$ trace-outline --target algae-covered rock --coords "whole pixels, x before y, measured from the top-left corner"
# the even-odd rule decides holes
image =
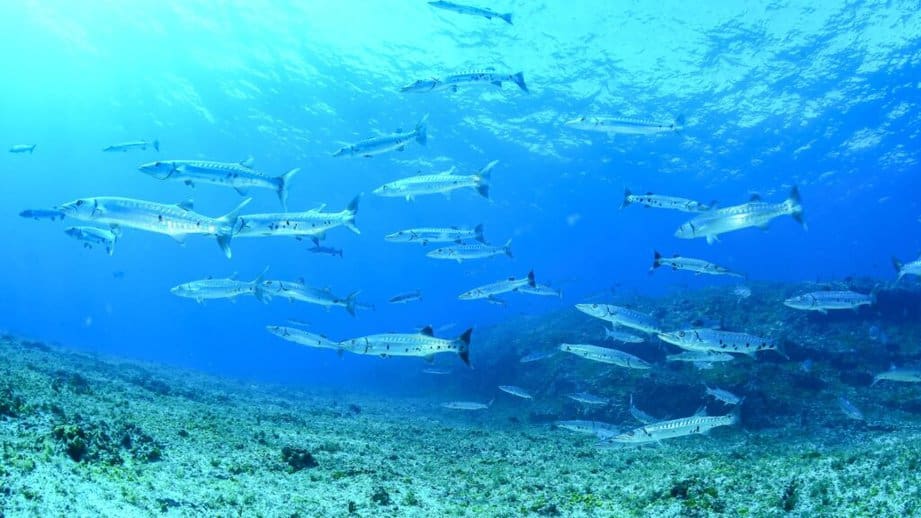
[[[312,468],[318,466],[318,463],[310,452],[305,449],[296,447],[286,446],[282,448],[282,459],[288,466],[289,473],[294,473],[307,468]]]
[[[130,459],[145,463],[162,460],[162,448],[159,443],[135,425],[128,423],[115,427],[104,422],[84,422],[78,419],[73,422],[59,424],[53,427],[51,437],[61,445],[64,453],[76,462],[102,463],[109,465],[119,465]]]

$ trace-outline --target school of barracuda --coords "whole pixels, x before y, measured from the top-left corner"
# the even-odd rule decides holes
[[[157,179],[230,188],[243,197],[253,188],[274,190],[283,210],[277,213],[242,214],[251,198],[246,198],[223,216],[212,217],[194,212],[191,200],[175,204],[111,196],[89,196],[42,209],[27,209],[20,213],[23,218],[54,220],[68,218],[97,226],[69,226],[64,232],[88,248],[99,246],[112,255],[126,228],[168,235],[180,243],[192,235],[214,237],[228,260],[232,255],[230,245],[234,238],[290,237],[314,241],[312,252],[342,257],[343,251],[319,245],[329,231],[342,227],[360,235],[356,221],[360,195],[339,211],[325,211],[325,205],[299,212],[288,212],[288,189],[300,169],[296,167],[276,177],[255,169],[252,157],[238,163],[191,159],[165,159],[139,164],[138,171]],[[576,310],[611,324],[604,328],[604,340],[635,344],[654,339],[680,351],[667,355],[666,362],[688,362],[700,369],[713,369],[715,364],[734,362],[737,355],[785,354],[772,339],[743,332],[703,327],[667,330],[649,314],[610,304],[576,303]],[[712,245],[723,235],[752,227],[766,229],[774,219],[787,215],[806,228],[800,191],[793,185],[786,200],[769,204],[756,195],[744,203],[723,207],[678,196],[648,193],[638,195],[625,188],[621,208],[632,205],[694,213],[694,217],[678,227],[673,236],[682,239],[702,238]],[[706,395],[732,410],[722,415],[708,417],[703,409],[691,416],[662,420],[637,409],[630,395],[629,413],[642,425],[634,428],[587,420],[557,421],[555,427],[597,436],[602,442],[637,445],[697,434],[737,423],[745,397],[717,387],[706,387]],[[454,339],[436,338],[431,326],[412,333],[386,333],[336,340],[291,326],[268,325],[267,332],[300,346],[382,357],[412,356],[430,359],[437,354],[453,354],[470,367],[472,327]],[[302,280],[266,280],[267,269],[250,281],[218,277],[192,281],[170,288],[174,295],[199,301],[252,296],[266,304],[277,298],[329,307],[341,307],[354,316],[357,308],[374,308],[357,302],[358,289],[343,297],[327,289],[311,287]],[[472,226],[425,226],[395,231],[381,238],[392,243],[445,244],[426,253],[430,258],[460,261],[480,260],[499,255],[512,256],[510,239],[501,245],[492,244],[484,237],[483,224]],[[374,195],[412,200],[420,196],[470,189],[489,200],[493,173],[499,162],[494,160],[477,169],[458,175],[456,166],[441,172],[418,172],[373,189]],[[580,131],[666,139],[689,129],[685,117],[641,119],[597,114],[576,116],[563,124],[560,131]],[[415,80],[397,90],[404,93],[444,92],[461,96],[473,87],[502,89],[505,83],[513,83],[523,95],[529,92],[522,72],[498,71],[491,67],[479,71]],[[331,156],[365,158],[402,151],[412,144],[422,151],[428,139],[428,114],[423,114],[411,130],[379,135],[342,146]],[[535,351],[521,358],[521,364],[547,360],[564,351],[568,356],[642,372],[660,367],[616,348],[584,343],[560,343],[555,350]],[[512,293],[563,298],[562,291],[546,284],[537,284],[533,270],[523,277],[506,277],[457,295],[460,300],[479,300],[506,305],[498,296]],[[790,308],[822,313],[876,304],[875,294],[828,290],[805,293],[777,302]],[[744,276],[707,260],[654,253],[653,270],[661,268],[711,275]],[[445,1],[433,1],[428,4],[440,10],[512,23],[512,15]],[[162,152],[159,139],[126,141],[104,147],[103,152]],[[921,370],[895,367],[874,377],[873,382],[921,383]],[[921,258],[904,263],[893,257],[898,282],[906,276],[921,276]],[[487,411],[493,402],[455,401],[441,404],[446,410]],[[584,405],[609,405],[612,401],[583,391],[565,396]],[[501,384],[496,389],[517,399],[534,400],[531,389]],[[863,420],[863,413],[843,397],[838,398],[839,409],[850,419]],[[414,290],[393,296],[388,302],[398,304],[422,301],[422,292]],[[33,155],[36,144],[13,144],[8,152]],[[742,285],[734,290],[740,301],[752,293]],[[451,370],[426,368],[428,374],[449,375]],[[640,336],[623,328],[648,335]]]

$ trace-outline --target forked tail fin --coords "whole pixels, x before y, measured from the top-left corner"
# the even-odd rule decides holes
[[[345,300],[345,308],[348,313],[354,317],[356,313],[355,314],[356,307],[357,297],[360,291],[354,291],[347,296]]]
[[[242,209],[248,205],[252,200],[252,198],[245,198],[237,207],[228,213],[216,219],[220,226],[216,236],[219,247],[224,251],[225,256],[229,259],[232,257],[230,246],[237,220]]]
[[[787,201],[791,208],[791,215],[797,222],[801,224],[804,229],[808,231],[808,227],[804,219],[804,212],[801,203],[801,198],[797,186],[793,186]]]
[[[513,24],[512,19],[512,13],[507,13],[503,14],[500,14],[499,17],[507,23],[511,25]]]
[[[427,124],[428,114],[425,114],[415,127],[415,136],[416,140],[419,144],[426,145],[427,141]]]
[[[458,354],[466,366],[471,367],[469,358],[470,340],[473,328],[469,328],[457,338],[458,348]]]
[[[345,221],[344,226],[354,233],[359,235],[361,232],[355,224],[355,218],[357,215],[359,204],[362,194],[357,194],[349,204],[346,209],[349,214]]]
[[[622,209],[630,205],[631,204],[630,197],[632,194],[631,190],[629,188],[625,188],[624,193],[624,195],[620,209]]]
[[[300,168],[294,168],[276,178],[277,188],[277,193],[278,197],[284,209],[287,213],[287,204],[288,188],[292,177],[300,171]]]
[[[526,85],[522,72],[518,72],[512,76],[512,79],[519,88],[524,92],[529,93],[529,91]]]
[[[495,160],[489,163],[481,169],[476,177],[477,178],[476,191],[482,196],[489,199],[489,191],[491,180],[491,171],[499,161]]]

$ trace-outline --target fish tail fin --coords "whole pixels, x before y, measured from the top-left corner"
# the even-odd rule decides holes
[[[114,255],[114,251],[116,242],[113,238],[112,242],[107,244],[106,247],[107,254],[110,256]]]
[[[498,160],[494,160],[489,163],[480,170],[477,176],[477,180],[476,191],[482,196],[489,199],[489,191],[491,180],[491,171],[498,162]]]
[[[675,119],[674,123],[676,131],[679,131],[685,126],[686,122],[686,118],[683,114],[679,114]]]
[[[729,419],[730,419],[729,424],[731,425],[735,425],[739,423],[741,419],[741,400],[740,404],[736,405],[733,409],[728,415]]]
[[[536,285],[535,275],[533,270],[530,270],[527,276],[528,284],[531,288],[536,288],[537,284]]]
[[[287,211],[287,204],[288,188],[292,177],[300,171],[300,168],[294,168],[276,178],[277,188],[277,193],[279,200],[280,200],[285,211]]]
[[[218,244],[228,259],[232,257],[230,246],[237,220],[242,209],[248,205],[252,200],[252,198],[245,198],[238,206],[228,213],[216,219],[222,228],[218,232],[216,236]]]
[[[508,257],[512,258],[514,257],[512,253],[511,246],[512,240],[510,239],[509,238],[503,247],[504,252]]]
[[[486,242],[483,232],[485,226],[481,223],[476,226],[474,230],[475,235],[474,236],[475,240],[485,244]]]
[[[428,113],[415,125],[415,136],[416,140],[419,144],[426,145],[427,141],[427,125]]]
[[[355,219],[357,215],[359,204],[362,194],[357,194],[346,208],[348,215],[344,224],[349,230],[356,234],[360,234],[361,232],[355,224]]]
[[[903,277],[902,268],[903,264],[897,257],[893,256],[891,260],[893,266],[898,273],[897,282]]]
[[[36,144],[33,144],[29,149],[29,153],[32,154],[36,146]]]
[[[512,18],[512,13],[507,13],[503,14],[500,14],[499,17],[507,23],[511,25],[513,25]]]
[[[159,145],[159,141],[160,140],[156,139],[152,142],[152,146],[158,153],[160,150]]]
[[[271,295],[264,290],[263,284],[264,278],[269,269],[269,266],[266,266],[262,272],[252,281],[253,289],[253,294],[260,302],[264,303],[268,303],[271,299]]]
[[[516,85],[524,92],[529,93],[529,91],[527,87],[523,76],[523,72],[519,72],[511,76]]]
[[[347,296],[345,300],[345,309],[353,318],[356,314],[356,307],[357,297],[360,291],[354,291]]]
[[[652,272],[659,267],[660,268],[662,255],[656,250],[654,250],[654,259],[652,267],[650,269],[650,273]]]
[[[800,194],[797,186],[793,186],[787,201],[791,208],[791,215],[796,221],[802,225],[804,229],[808,229],[807,225],[804,218],[804,212],[802,207]]]
[[[458,348],[458,354],[466,366],[471,367],[469,357],[470,341],[473,328],[469,328],[457,338]]]
[[[620,209],[622,209],[630,205],[631,204],[630,197],[632,193],[630,189],[625,187],[624,191],[624,195]]]

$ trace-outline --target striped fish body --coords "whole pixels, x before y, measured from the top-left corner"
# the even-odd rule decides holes
[[[367,158],[392,151],[402,151],[408,143],[415,141],[425,146],[427,140],[427,127],[426,123],[428,115],[425,115],[417,124],[414,130],[407,132],[398,131],[390,134],[373,137],[342,147],[333,154],[334,157],[345,156],[361,156]]]
[[[648,369],[652,366],[645,361],[635,356],[619,350],[587,344],[572,344],[564,343],[559,346],[559,350],[565,352],[573,354],[589,360],[634,369]]]
[[[633,204],[642,205],[646,207],[664,209],[675,210],[683,212],[695,213],[709,211],[710,207],[699,202],[684,198],[653,194],[654,193],[638,194],[634,194],[627,188],[620,208]]]
[[[706,212],[684,224],[675,232],[675,236],[682,239],[705,238],[709,244],[718,240],[718,235],[747,228],[755,227],[766,229],[771,221],[776,218],[787,215],[791,216],[805,227],[798,189],[794,187],[791,191],[790,196],[786,201],[774,204],[756,201]]]
[[[370,335],[344,341],[343,345],[350,351],[357,354],[372,355],[384,357],[400,356],[427,357],[442,353],[454,353],[459,355],[464,363],[469,365],[469,346],[472,329],[468,329],[464,334],[453,340],[433,337],[430,329],[426,328],[422,333],[389,333]]]
[[[648,424],[617,436],[612,439],[614,442],[632,444],[642,444],[691,435],[706,433],[717,427],[735,425],[738,421],[738,414],[734,412],[723,416],[694,416]]]
[[[227,186],[234,188],[244,194],[247,188],[263,188],[277,190],[280,186],[279,178],[266,175],[241,163],[229,163],[210,161],[188,160],[168,160],[155,162],[140,166],[141,171],[152,175],[160,180],[173,180],[191,184],[198,183]]]
[[[385,236],[385,240],[392,242],[403,242],[418,243],[425,245],[432,243],[442,243],[459,242],[464,240],[475,239],[482,242],[482,225],[474,229],[453,227],[445,228],[426,227],[403,230]]]
[[[200,302],[204,300],[223,299],[232,299],[241,295],[246,295],[255,294],[255,284],[251,282],[240,281],[232,279],[206,279],[178,285],[170,290],[174,295],[186,298],[192,298]]]
[[[665,267],[677,271],[688,271],[699,275],[703,274],[710,275],[725,275],[739,277],[743,277],[743,275],[732,271],[727,268],[700,259],[677,256],[669,257],[664,257],[656,251],[654,254],[654,262],[652,268],[654,270],[660,267]]]
[[[464,260],[481,259],[502,255],[513,257],[511,251],[511,243],[509,242],[502,246],[495,246],[477,242],[472,243],[439,248],[432,250],[425,255],[428,257],[437,259],[454,260],[459,263]]]
[[[416,195],[437,194],[446,194],[454,190],[466,188],[475,189],[483,197],[489,198],[489,184],[491,176],[491,171],[498,161],[492,161],[483,168],[476,174],[470,175],[453,175],[454,168],[437,174],[415,176],[401,179],[384,185],[374,190],[374,194],[385,197],[402,197],[408,200],[413,200]]]
[[[250,214],[239,216],[237,223],[235,237],[287,237],[322,236],[327,232],[342,225],[358,235],[360,231],[354,223],[357,211],[357,202],[352,201],[355,205],[355,210],[347,209],[337,212],[323,212],[321,208],[303,212],[289,213],[276,213]]]
[[[820,312],[825,314],[829,310],[856,309],[861,306],[874,304],[874,296],[848,291],[818,291],[804,294],[786,299],[783,304],[794,309]]]
[[[458,298],[462,300],[492,299],[495,296],[518,290],[524,286],[536,287],[536,284],[534,275],[532,270],[524,279],[516,279],[513,277],[478,287],[461,294]]]
[[[216,235],[230,232],[231,228],[228,222],[202,215],[178,205],[171,205],[134,199],[117,197],[98,197],[83,199],[63,205],[61,209],[68,217],[103,224],[121,226],[174,236],[199,235]]]
[[[323,336],[315,333],[311,333],[298,328],[270,325],[265,327],[269,332],[278,337],[291,342],[308,347],[340,350],[344,349],[342,345]]]
[[[734,360],[735,357],[730,354],[725,353],[692,351],[686,351],[681,353],[666,356],[666,361],[677,361],[698,363],[725,362]]]
[[[587,131],[600,132],[610,134],[639,135],[652,135],[662,133],[668,133],[680,131],[683,125],[682,117],[673,122],[656,121],[647,119],[602,117],[588,117],[584,116],[566,122],[567,127]]]
[[[539,296],[550,296],[562,299],[563,295],[562,291],[555,289],[550,286],[539,284],[533,287],[526,285],[519,288],[517,292]]]
[[[744,354],[754,357],[757,352],[768,350],[777,350],[776,344],[771,340],[743,333],[731,332],[709,329],[689,329],[668,333],[661,333],[657,335],[661,340],[686,350],[704,353],[719,353]]]
[[[633,310],[615,305],[590,303],[592,304],[577,304],[576,308],[580,311],[589,315],[615,324],[639,330],[644,332],[653,334],[663,332],[659,323],[649,315]]]
[[[339,297],[334,294],[328,289],[320,289],[307,286],[300,282],[272,280],[267,280],[262,282],[262,286],[265,292],[270,295],[288,299],[290,301],[298,301],[328,307],[339,306],[348,309],[353,300],[355,293],[345,298]],[[351,311],[355,311],[353,307]]]
[[[105,152],[125,152],[133,150],[146,150],[149,146],[159,152],[159,142],[157,141],[150,142],[141,140],[136,141],[132,141],[120,143],[108,146],[102,150]]]

